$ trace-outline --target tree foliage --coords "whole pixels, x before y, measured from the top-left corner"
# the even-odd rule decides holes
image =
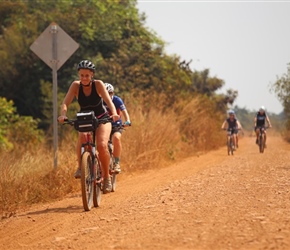
[[[42,140],[43,136],[43,132],[37,129],[38,125],[38,121],[29,116],[19,116],[16,111],[15,107],[12,100],[8,101],[3,96],[0,100],[0,151],[5,150],[12,150],[15,144],[21,147],[22,144],[23,148],[30,146],[37,146],[40,141]],[[19,152],[22,149],[18,148]]]
[[[96,65],[97,71],[95,75],[97,79],[101,79],[105,82],[111,82],[119,92],[124,93],[134,90],[142,91],[146,96],[153,92],[162,93],[167,97],[164,101],[169,106],[173,106],[178,98],[191,98],[198,93],[210,99],[215,101],[219,109],[225,109],[228,103],[232,103],[237,95],[233,92],[218,96],[215,92],[224,85],[224,81],[216,77],[210,77],[209,69],[199,72],[190,70],[190,62],[183,61],[177,56],[168,56],[164,51],[165,43],[155,34],[146,29],[144,24],[146,20],[145,15],[138,12],[136,0],[108,0],[104,1],[94,0],[68,0],[40,1],[36,0],[28,1],[7,0],[0,2],[0,21],[2,25],[0,32],[0,62],[6,66],[0,68],[0,96],[4,96],[9,100],[13,100],[20,115],[26,115],[41,119],[41,127],[48,130],[51,125],[52,116],[51,87],[51,71],[29,48],[30,46],[51,22],[55,22],[67,32],[75,41],[79,43],[80,47],[58,72],[59,99],[60,101],[70,84],[77,76],[76,65],[80,60],[91,59]]]
[[[283,116],[286,120],[286,128],[289,132],[290,128],[290,62],[288,65],[288,73],[283,74],[281,77],[277,77],[277,79],[275,83],[273,84],[271,89],[276,95],[280,101],[284,109]],[[289,139],[289,134],[286,135],[287,139],[288,141]]]
[[[276,82],[272,85],[272,89],[275,93],[282,104],[284,108],[285,113],[290,116],[290,76],[287,74],[285,74],[276,80]]]

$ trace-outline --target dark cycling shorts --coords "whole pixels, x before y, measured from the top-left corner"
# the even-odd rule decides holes
[[[264,128],[264,130],[266,130],[265,125],[260,125],[262,126],[256,126],[255,128],[255,132],[257,129]]]
[[[233,134],[238,134],[238,129],[234,128],[235,129],[229,129],[226,131],[230,131],[232,135]]]
[[[100,123],[105,124],[111,122],[111,119],[109,114],[108,113],[104,113],[104,114],[98,117],[97,118],[97,119],[101,119],[103,121]]]
[[[117,132],[121,133],[121,135],[123,131],[123,127],[121,126],[112,126],[111,135],[112,135]]]

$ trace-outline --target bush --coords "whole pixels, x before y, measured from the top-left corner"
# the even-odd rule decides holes
[[[6,98],[0,98],[0,151],[7,150],[5,151],[10,151],[16,148],[18,152],[31,146],[36,147],[42,142],[43,138],[43,131],[38,129],[38,120],[34,120],[31,116],[19,116],[16,111],[16,109],[13,105],[13,101],[7,101]],[[14,146],[17,145],[17,147]]]

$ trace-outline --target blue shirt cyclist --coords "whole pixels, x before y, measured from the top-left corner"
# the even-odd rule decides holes
[[[123,118],[122,120],[121,114],[124,118],[124,122],[123,126],[129,126],[131,125],[130,118],[125,105],[122,99],[114,94],[114,87],[109,83],[105,83],[105,86],[110,96],[115,107],[117,113],[120,117],[120,119],[114,122],[112,122],[112,126],[111,137],[113,145],[114,166],[114,170],[116,174],[121,172],[120,163],[121,150],[122,150],[121,142],[121,138],[123,130],[122,123]],[[110,115],[110,112],[111,114],[110,108],[106,107]],[[105,102],[105,106],[107,106],[106,104]]]

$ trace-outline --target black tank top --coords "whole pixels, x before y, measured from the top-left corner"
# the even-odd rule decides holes
[[[83,87],[80,83],[78,97],[78,102],[80,106],[80,111],[94,111],[96,117],[98,117],[106,113],[107,111],[103,103],[103,99],[99,96],[96,90],[95,83],[95,81],[92,81],[92,83],[91,94],[88,96],[85,95],[83,91]]]
[[[231,118],[227,118],[228,126],[228,128],[235,129],[237,126],[237,120],[236,119],[232,120],[229,119]]]
[[[256,123],[257,127],[262,126],[266,125],[265,124],[266,117],[266,113],[262,114],[259,113],[261,112],[257,112],[256,117]]]

